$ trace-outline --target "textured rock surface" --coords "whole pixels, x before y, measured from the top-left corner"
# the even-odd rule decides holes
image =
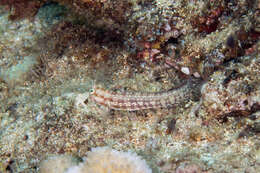
[[[228,116],[248,116],[255,112],[259,110],[260,102],[260,64],[259,55],[249,57],[241,57],[241,63],[231,63],[229,67],[222,71],[218,71],[213,74],[209,82],[203,86],[202,91],[203,106],[208,113],[208,117],[212,116],[216,118],[222,118]]]
[[[30,0],[19,0],[25,5],[9,4],[0,8],[0,172],[38,172],[40,162],[50,155],[69,154],[84,158],[91,148],[107,146],[119,151],[134,151],[145,160],[154,172],[168,173],[189,171],[214,172],[260,172],[260,151],[259,134],[260,130],[259,91],[260,71],[259,58],[259,1],[240,0],[236,1],[173,1],[169,0],[149,1],[138,0],[128,1],[108,1],[76,0],[72,5],[71,1],[61,0],[46,4],[42,0],[36,15],[15,13],[16,20],[9,20],[13,12],[8,10],[10,6],[17,10],[27,8]],[[86,99],[93,83],[102,85],[106,89],[117,91],[153,92],[164,91],[178,86],[191,78],[195,78],[202,83],[201,93],[197,92],[195,99],[191,99],[177,107],[132,112],[107,110]]]

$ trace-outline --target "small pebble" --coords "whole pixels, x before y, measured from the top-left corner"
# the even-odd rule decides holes
[[[189,68],[187,67],[182,67],[181,70],[184,74],[189,75],[190,73]]]

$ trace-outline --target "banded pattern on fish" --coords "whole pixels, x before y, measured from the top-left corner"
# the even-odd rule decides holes
[[[90,99],[96,103],[100,105],[102,105],[111,109],[120,110],[126,110],[130,111],[147,109],[156,108],[164,108],[179,104],[188,99],[191,95],[191,88],[187,85],[182,85],[181,87],[164,92],[150,93],[129,93],[125,92],[123,93],[117,93],[110,91],[104,89],[99,87],[94,87],[92,92],[90,94]]]

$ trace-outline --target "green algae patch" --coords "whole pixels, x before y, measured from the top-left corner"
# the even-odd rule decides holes
[[[36,66],[37,60],[32,56],[25,56],[23,60],[24,61],[19,61],[17,64],[10,67],[6,69],[1,69],[0,74],[0,78],[1,78],[6,82],[9,84],[12,84],[19,83],[25,80],[28,74],[26,73],[28,72],[32,69],[35,64]]]

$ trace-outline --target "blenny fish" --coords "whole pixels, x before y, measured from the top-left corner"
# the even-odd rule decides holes
[[[126,110],[131,111],[148,109],[159,108],[165,108],[174,106],[182,104],[186,101],[190,100],[194,97],[194,93],[199,93],[195,91],[197,87],[196,82],[188,82],[185,84],[183,84],[177,88],[169,90],[170,91],[151,93],[135,93],[125,92],[119,93],[106,90],[100,87],[94,86],[90,93],[89,98],[94,102],[98,104],[106,107],[110,109],[121,110]]]

